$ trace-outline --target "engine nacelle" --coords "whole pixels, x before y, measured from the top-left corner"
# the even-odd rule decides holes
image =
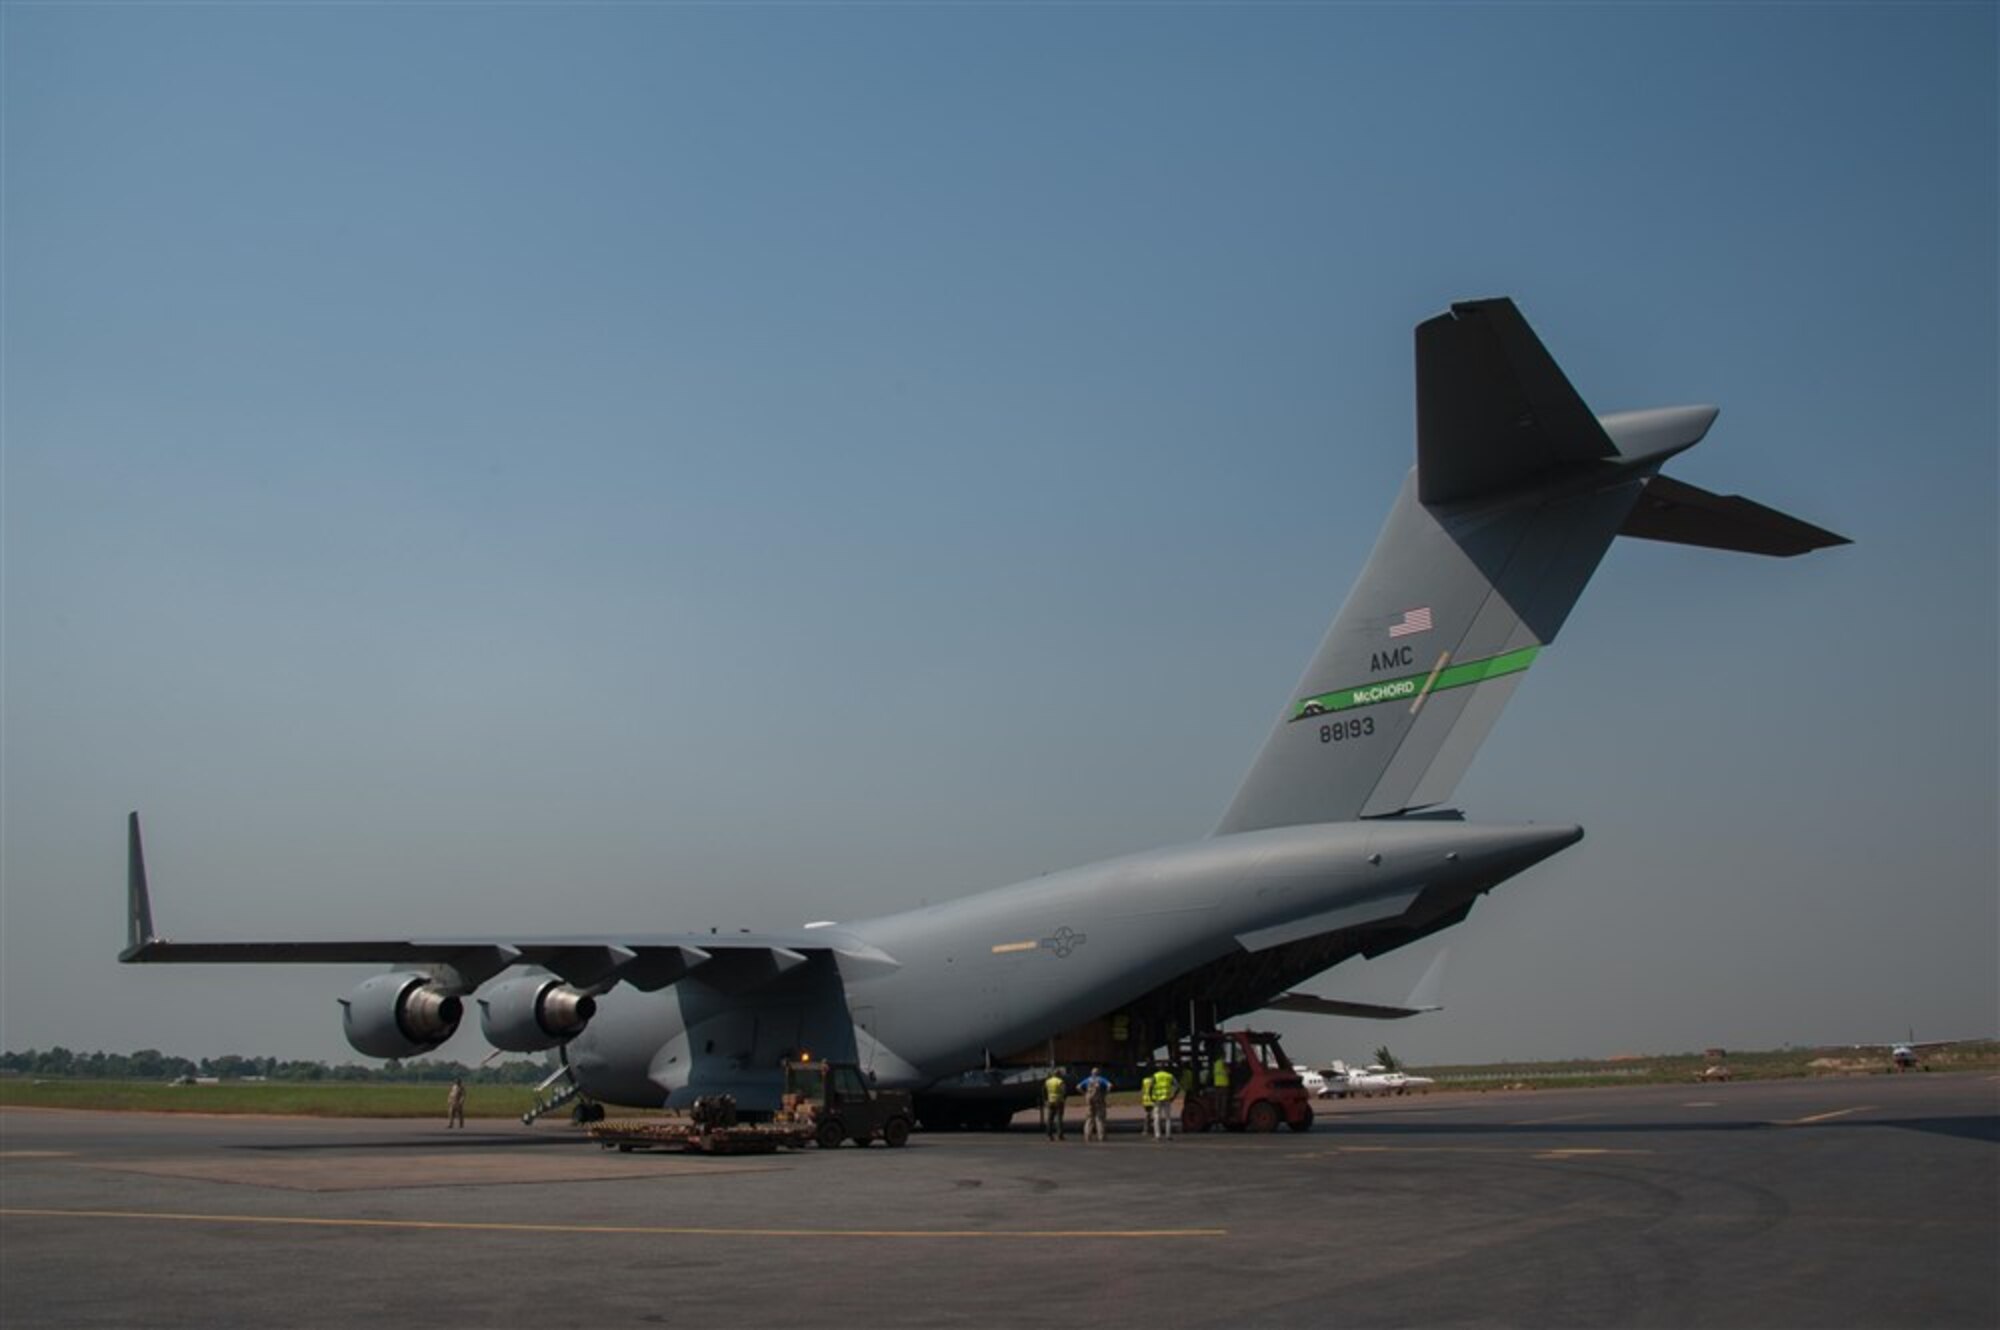
[[[428,1052],[444,1044],[456,1031],[463,1014],[463,1000],[436,987],[429,975],[404,972],[376,976],[360,984],[342,1003],[344,1032],[350,1045],[368,1057],[401,1058]]]
[[[532,1053],[553,1047],[579,1034],[596,1012],[596,999],[546,974],[513,978],[489,988],[476,999],[481,1010],[481,1027],[487,1041],[500,1050]]]

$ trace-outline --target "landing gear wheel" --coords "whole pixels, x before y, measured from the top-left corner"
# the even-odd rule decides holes
[[[815,1141],[821,1149],[835,1149],[847,1138],[844,1129],[839,1122],[831,1120],[820,1123],[815,1132]]]
[[[1268,1100],[1260,1100],[1250,1106],[1246,1115],[1246,1128],[1251,1132],[1261,1134],[1273,1133],[1283,1118],[1276,1105]]]
[[[897,1117],[888,1121],[883,1128],[883,1140],[889,1148],[899,1148],[907,1144],[912,1129],[907,1119]]]

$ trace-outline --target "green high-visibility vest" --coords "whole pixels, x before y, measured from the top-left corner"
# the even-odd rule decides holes
[[[1227,1087],[1229,1083],[1229,1074],[1226,1061],[1219,1057],[1214,1061],[1212,1070],[1213,1084],[1217,1087]]]
[[[1045,1094],[1047,1102],[1052,1105],[1058,1105],[1064,1102],[1067,1092],[1067,1087],[1061,1077],[1052,1075],[1045,1083]]]
[[[1154,1103],[1166,1103],[1172,1100],[1178,1088],[1176,1079],[1171,1071],[1164,1068],[1156,1071],[1150,1079],[1151,1085],[1151,1098]]]
[[[1150,1107],[1154,1102],[1153,1085],[1153,1079],[1150,1075],[1142,1078],[1140,1085],[1141,1097],[1141,1106]]]

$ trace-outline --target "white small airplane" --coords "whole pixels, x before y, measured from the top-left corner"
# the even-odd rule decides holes
[[[1427,1090],[1435,1085],[1434,1078],[1411,1074],[1398,1070],[1392,1071],[1377,1063],[1358,1068],[1351,1067],[1337,1059],[1319,1078],[1320,1087],[1312,1092],[1319,1097],[1370,1097],[1386,1094],[1404,1095],[1411,1092]]]
[[[1883,1044],[1854,1044],[1855,1049],[1888,1049],[1892,1068],[1899,1073],[1924,1068],[1923,1054],[1928,1050],[1982,1041],[1968,1038],[1922,1041],[1916,1041],[1913,1030],[1905,1041]]]
[[[1400,1084],[1396,1092],[1403,1095],[1412,1092],[1426,1092],[1435,1087],[1435,1078],[1409,1073],[1398,1072],[1393,1074],[1400,1077]]]

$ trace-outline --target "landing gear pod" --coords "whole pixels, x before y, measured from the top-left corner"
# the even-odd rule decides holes
[[[495,985],[478,998],[483,1036],[497,1049],[519,1052],[535,1052],[553,1047],[579,1034],[595,1013],[595,998],[548,976],[523,976]]]
[[[463,1000],[437,987],[429,975],[413,973],[392,973],[368,979],[342,1000],[344,1033],[351,1046],[366,1056],[388,1059],[414,1056],[438,1048],[455,1033],[463,1015]]]

